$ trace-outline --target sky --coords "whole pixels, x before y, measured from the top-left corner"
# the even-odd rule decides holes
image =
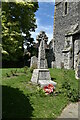
[[[35,31],[36,32],[31,32],[32,36],[36,42],[36,36],[39,35],[40,31],[45,31],[46,34],[48,38],[48,44],[50,42],[53,37],[53,29],[54,15],[54,2],[38,2],[39,6],[39,7],[36,13],[35,12],[36,17],[35,15],[36,19],[36,21],[37,27]]]

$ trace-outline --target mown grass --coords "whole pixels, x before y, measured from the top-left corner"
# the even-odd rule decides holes
[[[78,82],[80,81],[76,80],[75,75],[75,71],[73,70],[69,70],[59,69],[53,68],[55,69],[50,69],[50,72],[52,78],[54,78],[52,79],[56,81],[58,85],[57,84],[58,89],[62,84],[63,83],[66,81],[70,82],[73,89],[74,88],[78,89]]]
[[[14,72],[16,70],[15,68],[13,69],[2,69],[2,84],[3,96],[2,94],[3,100],[3,105],[2,103],[3,109],[3,118],[57,118],[61,113],[63,109],[69,102],[69,101],[65,95],[63,94],[59,94],[56,96],[51,95],[45,96],[41,96],[38,94],[36,94],[37,88],[37,86],[32,84],[30,81],[32,74],[29,68],[28,68],[26,73],[24,73],[24,69],[23,68],[19,69],[17,67],[17,70],[16,75],[13,76],[11,73],[11,70]],[[71,87],[74,88],[76,88],[78,91],[78,80],[76,80],[74,75],[74,71],[72,70],[57,69],[53,68],[55,69],[50,69],[50,73],[53,80],[57,82],[56,91],[60,91],[59,90],[61,86],[66,80],[71,83]],[[11,76],[9,77],[7,77],[6,73],[7,73]]]

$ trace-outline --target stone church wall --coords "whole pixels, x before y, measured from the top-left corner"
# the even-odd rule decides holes
[[[54,28],[55,26],[54,31],[54,36],[53,38],[54,42],[53,40],[54,44],[54,51],[55,55],[56,67],[61,68],[61,64],[63,63],[63,58],[64,60],[62,51],[64,48],[65,36],[66,32],[70,29],[71,26],[77,24],[75,23],[79,23],[79,18],[80,14],[77,12],[80,12],[78,7],[78,2],[69,2],[68,5],[68,12],[65,16],[64,11],[64,6],[65,2],[63,2],[56,4],[55,7],[56,12],[55,10],[55,15]],[[80,5],[79,6],[80,8]]]
[[[80,0],[78,6],[78,7],[79,19],[79,30],[80,28]]]
[[[77,40],[77,37],[76,40],[74,42],[74,70],[76,68],[78,56],[78,53],[80,49],[80,35]]]

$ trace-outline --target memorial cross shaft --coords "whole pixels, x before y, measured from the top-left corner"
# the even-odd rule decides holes
[[[43,37],[40,43],[38,55],[38,69],[46,69],[46,65],[45,54],[45,39],[44,41]]]

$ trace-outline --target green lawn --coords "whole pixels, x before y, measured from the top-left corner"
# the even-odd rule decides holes
[[[2,103],[3,111],[3,118],[57,118],[61,113],[61,112],[66,105],[70,102],[66,95],[62,93],[59,93],[60,90],[62,85],[66,81],[70,83],[72,88],[76,88],[78,91],[78,80],[75,79],[74,72],[73,70],[54,69],[50,69],[50,73],[53,80],[57,82],[56,91],[57,95],[55,95],[41,96],[37,91],[38,86],[34,85],[32,85],[30,81],[32,74],[29,68],[28,69],[26,73],[24,73],[24,69],[23,68],[19,69],[18,67],[16,72],[16,68],[10,69],[10,68],[8,69],[2,69],[2,85],[3,95],[2,93],[3,101],[3,105]],[[12,75],[12,73],[14,73],[17,75]]]

